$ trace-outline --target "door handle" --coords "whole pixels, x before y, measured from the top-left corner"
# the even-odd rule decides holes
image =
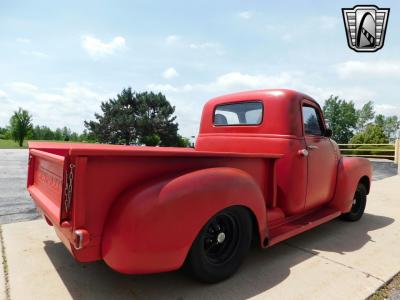
[[[302,150],[298,150],[298,155],[305,157],[306,157],[310,154],[309,153],[307,149],[300,149]]]
[[[319,147],[314,145],[309,145],[308,144],[307,149],[314,150],[319,149]]]

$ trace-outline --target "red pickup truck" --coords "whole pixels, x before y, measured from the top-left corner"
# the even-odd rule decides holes
[[[371,166],[367,159],[342,157],[335,142],[330,139],[332,132],[327,128],[320,106],[311,97],[295,91],[278,89],[253,91],[227,95],[210,100],[204,107],[199,134],[194,149],[179,148],[36,142],[29,142],[28,191],[48,223],[54,227],[59,237],[74,257],[81,262],[103,260],[113,269],[123,273],[138,274],[169,271],[184,267],[200,280],[207,282],[217,282],[227,278],[237,270],[253,241],[265,248],[340,216],[349,221],[357,221],[363,214],[371,180]]]

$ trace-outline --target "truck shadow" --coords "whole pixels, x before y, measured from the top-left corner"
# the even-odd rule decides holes
[[[255,296],[268,290],[287,279],[293,267],[315,256],[321,251],[335,252],[341,254],[358,250],[368,243],[374,242],[368,233],[387,226],[394,222],[392,218],[370,214],[366,214],[359,222],[349,223],[338,220],[334,220],[270,248],[265,250],[253,249],[236,275],[224,282],[213,285],[205,285],[192,280],[180,271],[150,275],[126,275],[115,272],[102,262],[83,264],[76,263],[61,243],[52,241],[45,241],[44,249],[52,262],[73,299],[197,299],[201,298],[210,299],[244,299]]]

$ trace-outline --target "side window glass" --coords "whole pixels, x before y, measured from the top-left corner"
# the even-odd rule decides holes
[[[308,106],[303,106],[303,118],[305,134],[310,135],[322,135],[323,131],[321,127],[321,123],[319,119],[319,115],[314,107]]]

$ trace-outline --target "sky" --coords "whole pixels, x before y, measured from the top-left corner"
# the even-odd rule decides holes
[[[12,112],[21,107],[32,113],[34,125],[45,125],[53,129],[65,126],[82,133],[84,120],[94,119],[94,112],[100,112],[100,103],[114,97],[124,88],[131,87],[138,92],[147,91],[162,92],[175,107],[180,133],[187,137],[197,135],[203,103],[214,97],[238,91],[268,88],[291,88],[308,94],[321,104],[332,94],[347,100],[353,100],[358,108],[370,100],[374,101],[376,112],[388,115],[400,115],[400,97],[398,91],[400,80],[400,3],[396,1],[355,2],[351,1],[170,1],[14,1],[2,0],[0,6],[0,127],[7,126]],[[359,4],[372,4],[391,9],[384,48],[374,53],[358,53],[348,48],[340,9]]]

